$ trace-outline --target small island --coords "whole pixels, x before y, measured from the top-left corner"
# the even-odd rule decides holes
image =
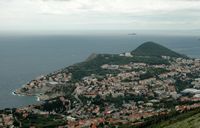
[[[134,33],[129,33],[128,35],[136,36],[138,34]]]
[[[14,92],[16,95],[35,96],[44,103],[37,105],[32,105],[15,109],[4,110],[0,112],[6,117],[10,119],[10,122],[5,123],[5,118],[1,118],[4,122],[5,126],[10,126],[27,127],[31,126],[36,127],[81,127],[115,127],[115,126],[136,128],[143,127],[164,127],[170,124],[165,122],[167,119],[174,118],[174,122],[178,121],[175,119],[185,119],[186,115],[191,116],[200,112],[200,59],[190,58],[186,56],[175,52],[159,44],[152,42],[145,42],[133,51],[126,52],[119,54],[92,54],[86,61],[79,63],[70,66],[44,76],[41,76],[25,84]]]

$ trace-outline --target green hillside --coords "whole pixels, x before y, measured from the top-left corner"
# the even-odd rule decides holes
[[[170,125],[163,128],[200,128],[200,113],[198,114],[197,114],[188,118],[185,119],[181,121],[177,122],[173,124],[170,124]]]
[[[132,54],[140,56],[163,56],[178,57],[184,57],[184,58],[187,56],[182,55],[171,50],[159,44],[152,42],[148,42],[144,43],[137,48],[133,51],[132,50]]]
[[[142,56],[126,57],[122,57],[116,54],[96,54],[94,57],[94,54],[88,58],[86,61],[76,64],[67,68],[69,71],[73,73],[73,79],[79,80],[85,76],[87,76],[93,74],[99,75],[103,76],[107,74],[114,74],[118,73],[118,71],[112,70],[105,70],[100,67],[104,64],[111,64],[115,65],[126,64],[133,62],[138,63],[146,63],[151,65],[156,64],[168,64],[170,63],[166,60],[159,57],[153,56]]]
[[[169,62],[161,57],[162,55],[166,56],[177,57],[186,57],[186,56],[179,54],[165,47],[155,43],[151,42],[146,42],[141,45],[131,53],[135,56],[131,57],[126,57],[120,56],[117,54],[93,54],[89,56],[86,60],[86,61],[76,64],[67,68],[69,71],[73,73],[73,78],[77,80],[79,80],[85,76],[87,76],[93,74],[102,75],[100,76],[110,73],[117,73],[117,71],[114,71],[104,70],[100,67],[104,64],[112,64],[116,65],[123,64],[127,64],[132,62],[139,63],[156,64],[169,64]]]
[[[158,123],[153,124],[155,125],[146,126],[145,128],[200,128],[200,110],[198,107],[197,109],[189,111],[187,111],[183,113],[179,114],[175,113],[171,115],[171,118],[166,118],[165,121],[162,121]]]

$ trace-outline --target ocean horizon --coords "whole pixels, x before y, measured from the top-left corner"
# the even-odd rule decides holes
[[[24,106],[30,104],[35,104],[39,103],[36,97],[18,96],[13,95],[12,93],[15,89],[19,88],[26,83],[31,80],[41,75],[45,75],[78,62],[84,61],[90,54],[95,53],[113,53],[118,54],[124,52],[128,52],[133,50],[141,44],[148,41],[153,41],[160,44],[165,46],[179,53],[184,54],[190,57],[200,58],[200,40],[195,36],[184,36],[178,35],[174,36],[166,35],[131,35],[126,34],[122,35],[73,35],[57,35],[53,36],[44,35],[36,36],[38,35],[30,36],[32,35],[24,36],[0,36],[0,99],[0,109],[7,108],[19,107]]]

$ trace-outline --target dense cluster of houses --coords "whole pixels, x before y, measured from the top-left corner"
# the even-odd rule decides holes
[[[164,57],[163,58],[170,60],[170,65],[150,65],[143,63],[132,63],[124,65],[113,65],[105,64],[101,66],[101,68],[111,70],[118,70],[121,72],[116,75],[108,74],[104,79],[100,80],[96,79],[95,74],[85,77],[82,82],[76,83],[77,87],[75,91],[78,95],[82,95],[88,98],[95,98],[97,95],[103,98],[111,94],[115,98],[121,96],[123,97],[126,94],[132,94],[135,96],[142,96],[149,100],[141,101],[130,101],[123,104],[121,108],[117,108],[112,104],[108,104],[106,111],[100,112],[98,106],[93,106],[89,101],[85,108],[78,109],[78,115],[89,115],[85,118],[93,118],[95,117],[87,113],[95,113],[95,116],[100,117],[111,117],[119,122],[127,123],[139,121],[139,120],[161,114],[167,114],[174,109],[180,111],[190,110],[195,108],[200,107],[200,105],[195,103],[200,101],[200,99],[197,97],[199,93],[198,86],[200,86],[200,78],[194,78],[189,76],[192,74],[199,74],[200,70],[200,59],[189,59]],[[149,68],[152,68],[156,70],[156,68],[161,68],[166,70],[166,72],[159,74],[157,74],[153,77],[141,80],[140,76],[148,71]],[[186,88],[182,92],[178,93],[176,89],[176,82],[177,78],[183,81],[192,81],[191,84],[192,88]],[[162,101],[166,101],[164,100],[169,101],[173,100],[185,103],[185,105],[173,107],[173,108],[162,107]],[[190,90],[187,94],[190,93],[195,95],[186,95],[185,91]],[[74,117],[78,119],[74,110]],[[194,102],[194,104],[186,104],[189,102]],[[153,99],[149,99],[150,96]]]
[[[45,93],[43,92],[48,92],[52,90],[52,88],[56,86],[65,84],[65,82],[68,82],[71,78],[72,74],[70,73],[68,74],[64,72],[55,72],[47,76],[43,76],[43,75],[37,78],[36,79],[29,82],[25,85],[23,85],[23,87],[19,89],[15,90],[14,94],[17,95],[22,95],[33,96],[37,96],[39,100],[44,100],[52,98],[47,95],[42,95]]]
[[[14,128],[14,124],[12,123],[14,123],[14,119],[12,109],[4,109],[6,110],[2,110],[0,113],[0,128],[4,128],[9,127],[10,128]]]

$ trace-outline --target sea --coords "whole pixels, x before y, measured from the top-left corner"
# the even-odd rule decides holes
[[[144,34],[134,35],[125,33],[123,34],[99,34],[86,35],[74,34],[40,35],[0,35],[0,109],[9,108],[13,108],[25,106],[31,104],[39,104],[35,97],[21,96],[15,96],[11,93],[16,89],[21,87],[22,85],[38,76],[47,74],[68,66],[78,62],[84,61],[90,54],[95,53],[114,53],[116,54],[124,52],[128,52],[133,50],[141,44],[148,41],[153,41],[165,46],[177,52],[196,58],[200,58],[200,41],[197,36],[177,35],[161,35],[157,34],[151,35]]]

